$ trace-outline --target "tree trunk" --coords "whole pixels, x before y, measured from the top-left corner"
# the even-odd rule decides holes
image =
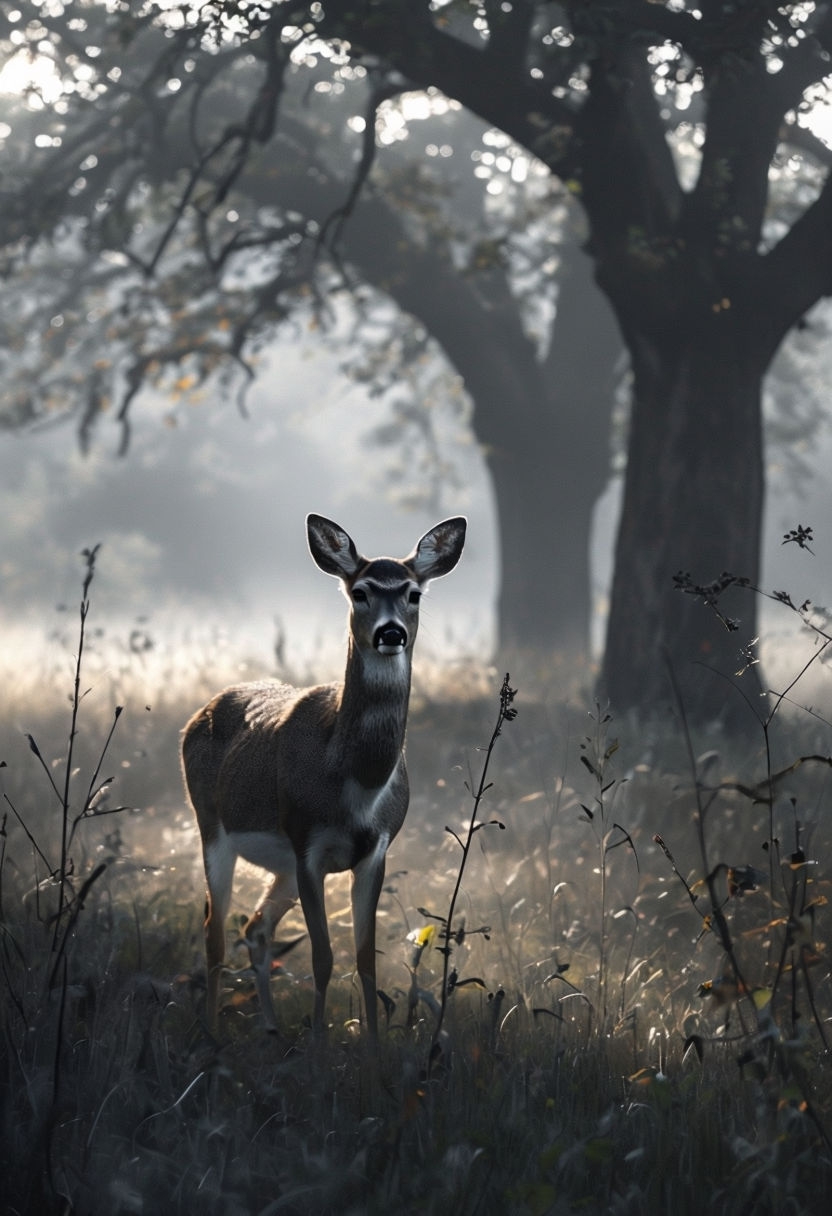
[[[697,722],[721,722],[731,728],[754,724],[745,697],[757,713],[762,712],[761,689],[754,666],[740,678],[736,674],[745,664],[740,650],[756,636],[757,605],[752,591],[732,590],[719,601],[724,616],[739,619],[739,629],[731,632],[702,601],[673,587],[676,572],[689,572],[695,584],[708,584],[727,571],[757,583],[764,488],[761,409],[762,360],[749,355],[750,341],[741,341],[730,316],[718,309],[706,324],[678,323],[678,339],[659,344],[637,337],[630,338],[635,379],[626,483],[616,550],[614,577],[601,688],[615,712],[637,707],[643,714],[665,715],[672,702],[671,669],[690,719]]]
[[[558,543],[553,555],[559,575],[557,611],[564,619],[557,647],[585,670],[590,656],[590,626],[594,606],[590,572],[590,553],[595,509],[610,480],[612,412],[617,382],[623,371],[624,344],[612,308],[594,281],[591,260],[574,239],[562,246],[557,309],[545,371],[548,391],[545,408],[554,420],[550,461],[550,527]],[[530,460],[541,463],[541,451],[530,451]]]
[[[475,403],[473,425],[488,464],[497,507],[501,572],[497,610],[499,660],[527,672],[551,672],[563,678],[585,671],[589,653],[589,634],[592,606],[589,560],[594,509],[609,480],[611,416],[616,366],[624,348],[611,308],[591,278],[589,260],[574,241],[563,247],[557,311],[547,359],[537,362],[531,342],[520,335],[516,301],[505,302],[511,314],[489,319],[481,314],[468,340],[461,322],[445,331],[433,330],[463,376]]]
[[[594,478],[590,469],[576,469],[575,440],[559,411],[558,383],[552,383],[551,372],[536,359],[533,344],[523,335],[513,302],[510,313],[449,318],[446,326],[438,325],[435,303],[432,331],[463,378],[474,402],[473,427],[491,477],[497,516],[499,565],[497,661],[528,676],[528,671],[559,666],[566,654],[573,660],[586,649],[590,608],[588,555],[593,506],[603,486],[608,465],[605,442],[601,444],[600,473]],[[608,434],[608,398],[597,397],[595,418],[582,414],[579,421],[592,433]]]

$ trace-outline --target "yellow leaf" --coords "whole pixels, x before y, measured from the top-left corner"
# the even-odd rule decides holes
[[[415,929],[409,932],[407,936],[407,940],[417,946],[423,948],[432,943],[436,933],[436,927],[433,925],[426,925],[419,929]]]
[[[761,987],[753,990],[751,994],[751,998],[755,1006],[758,1010],[762,1010],[771,1002],[772,996],[772,989]]]

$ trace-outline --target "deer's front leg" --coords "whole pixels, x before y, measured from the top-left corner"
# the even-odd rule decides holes
[[[333,958],[327,925],[323,886],[324,874],[306,858],[299,859],[297,865],[297,887],[312,947],[312,961],[315,990],[313,1017],[313,1030],[318,1036],[324,1033],[324,1014],[327,988],[332,972]]]
[[[371,1041],[376,1043],[378,1034],[376,972],[376,912],[384,880],[387,839],[381,838],[371,853],[354,867],[351,897],[357,968],[362,986],[368,1034]]]

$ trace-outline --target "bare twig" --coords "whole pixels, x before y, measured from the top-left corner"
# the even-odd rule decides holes
[[[442,952],[443,957],[442,987],[437,1019],[431,1040],[429,1054],[429,1070],[438,1053],[437,1048],[444,1021],[451,986],[449,979],[451,944],[454,938],[453,919],[467,861],[474,836],[485,824],[478,821],[478,814],[484,795],[491,786],[487,779],[492,753],[505,723],[514,720],[517,712],[513,705],[517,690],[510,687],[508,672],[501,686],[499,712],[486,751],[477,788],[474,794],[471,814],[464,840],[450,828],[445,828],[457,841],[463,851],[458,869],[447,915],[444,919]],[[491,821],[501,827],[498,821]]]

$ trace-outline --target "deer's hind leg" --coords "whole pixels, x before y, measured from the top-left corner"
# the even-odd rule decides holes
[[[280,920],[297,904],[298,892],[294,869],[291,868],[275,876],[243,930],[243,938],[248,949],[263,1017],[268,1031],[277,1031],[277,1023],[271,998],[270,987],[272,956],[271,944],[275,929]]]
[[[216,1034],[219,1006],[219,997],[222,965],[225,957],[225,925],[230,903],[233,877],[237,856],[221,828],[219,834],[203,845],[203,856],[207,887],[206,914],[204,925],[207,974],[206,1020],[212,1034]]]

